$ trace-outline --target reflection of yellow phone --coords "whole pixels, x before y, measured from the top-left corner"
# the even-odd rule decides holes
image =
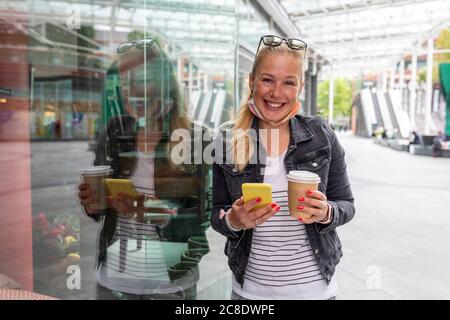
[[[104,181],[108,194],[114,197],[117,197],[119,193],[123,193],[128,195],[131,197],[136,199],[138,196],[138,194],[136,190],[132,181],[127,179],[105,179]]]
[[[261,197],[262,201],[256,206],[252,209],[255,210],[268,205],[272,203],[272,188],[271,184],[265,183],[243,183],[242,186],[242,191],[244,198],[244,203],[246,203],[257,197]]]

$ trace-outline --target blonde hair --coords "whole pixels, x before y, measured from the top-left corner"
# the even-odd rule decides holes
[[[247,97],[248,98],[243,100],[237,117],[234,123],[231,142],[232,150],[232,156],[234,167],[241,171],[246,167],[254,153],[256,141],[252,141],[249,132],[251,128],[254,117],[253,113],[248,108],[247,104],[253,93],[250,88]],[[300,60],[300,84],[303,84],[304,74],[304,69],[303,64],[305,57],[302,51],[290,49],[284,42],[282,44],[276,47],[266,46],[262,46],[256,56],[250,75],[251,78],[254,79],[256,72],[264,58],[270,54],[288,54]]]

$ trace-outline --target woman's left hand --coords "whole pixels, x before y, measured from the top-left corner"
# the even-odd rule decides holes
[[[305,196],[298,199],[299,205],[299,210],[305,214],[312,215],[308,218],[299,218],[300,221],[305,224],[318,223],[327,224],[332,221],[331,212],[331,208],[327,201],[326,195],[319,191],[309,190]]]

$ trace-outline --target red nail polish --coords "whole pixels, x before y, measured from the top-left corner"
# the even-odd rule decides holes
[[[271,206],[273,208],[274,208],[278,205],[276,203],[272,203]]]
[[[257,197],[256,199],[256,203],[257,201],[258,203],[262,201],[262,198],[261,197]]]
[[[304,201],[304,197],[300,197],[299,196],[298,201],[303,202]]]
[[[276,210],[277,212],[282,208],[280,206],[277,206]]]
[[[307,195],[312,195],[313,192],[311,191],[307,191]]]
[[[299,206],[297,207],[299,210],[303,210],[305,208],[303,206]]]
[[[303,220],[300,216],[298,219],[298,221],[303,222]]]

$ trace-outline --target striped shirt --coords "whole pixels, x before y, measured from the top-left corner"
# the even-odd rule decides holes
[[[179,261],[180,253],[176,255],[176,260],[168,258],[167,254],[171,252],[183,252],[188,248],[186,243],[164,243],[160,241],[155,224],[138,222],[134,219],[119,215],[117,219],[117,225],[111,245],[107,249],[107,257],[102,264],[97,273],[97,279],[102,286],[119,291],[138,295],[163,294],[180,291],[184,286],[188,287],[192,285],[193,279],[181,279],[175,286],[169,278],[168,269],[173,263]],[[131,178],[137,192],[150,197],[155,195],[154,182],[154,159],[139,152],[137,166]]]
[[[297,220],[292,218],[289,213],[286,172],[283,161],[285,152],[278,157],[268,157],[265,170],[264,182],[272,184],[273,201],[281,207],[280,211],[261,225],[257,226],[253,232],[252,245],[249,259],[245,275],[245,280],[243,288],[233,279],[233,290],[240,295],[249,299],[327,299],[336,295],[337,287],[334,277],[328,286],[321,273],[307,236],[305,225]]]

